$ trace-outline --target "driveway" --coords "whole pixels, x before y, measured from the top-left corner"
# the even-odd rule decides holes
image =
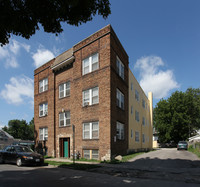
[[[128,167],[141,169],[156,170],[178,170],[176,171],[188,170],[196,168],[200,168],[200,160],[197,156],[190,152],[186,151],[179,151],[178,152],[176,148],[164,148],[159,150],[150,152],[140,155],[139,155],[125,164]]]
[[[149,152],[138,156],[126,163],[119,164],[108,166],[107,165],[107,169],[103,168],[98,168],[99,172],[101,172],[116,176],[131,177],[141,178],[146,179],[150,179],[181,182],[196,184],[200,184],[200,159],[195,155],[187,151],[177,151],[174,147],[169,149],[162,149],[155,151]]]

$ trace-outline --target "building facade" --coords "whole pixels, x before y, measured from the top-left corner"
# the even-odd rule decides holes
[[[148,98],[140,86],[130,69],[129,70],[129,152],[143,151],[147,150],[152,149],[152,136],[153,132],[152,128],[153,120],[153,109],[152,105],[153,101],[153,96],[151,92],[148,93]]]
[[[34,116],[35,128],[36,150],[44,152],[50,156],[61,157],[71,157],[73,153],[73,149],[83,157],[89,159],[108,160],[119,154],[123,155],[127,154],[129,147],[129,137],[128,135],[129,129],[129,61],[128,56],[121,44],[110,24],[77,44],[70,49],[38,68],[34,72]]]

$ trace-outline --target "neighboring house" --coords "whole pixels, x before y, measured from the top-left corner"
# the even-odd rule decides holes
[[[153,129],[153,148],[158,148],[160,146],[158,142],[158,133],[155,129],[155,126]]]
[[[70,49],[38,68],[34,72],[34,119],[36,135],[35,140],[37,151],[45,150],[49,156],[62,157],[70,157],[73,153],[73,144],[75,147],[75,152],[80,153],[82,158],[108,160],[119,154],[124,155],[129,152],[141,149],[152,149],[152,96],[150,93],[150,100],[147,98],[137,82],[130,72],[128,55],[122,46],[111,26],[108,25],[77,44]],[[131,103],[135,112],[137,109],[137,120],[129,119]],[[133,87],[138,89],[130,95],[130,80],[133,80]],[[135,145],[131,138],[135,137],[139,132],[139,139]],[[133,101],[138,95],[141,99],[138,101]],[[75,135],[73,137],[73,129]],[[145,108],[142,108],[145,103]],[[129,133],[132,129],[132,134]]]
[[[200,142],[200,130],[196,132],[198,133],[196,135],[189,138],[189,143],[193,143]]]
[[[14,141],[14,140],[13,136],[12,136],[6,132],[2,130],[0,130],[0,150],[4,148],[4,147],[9,145],[13,143]]]

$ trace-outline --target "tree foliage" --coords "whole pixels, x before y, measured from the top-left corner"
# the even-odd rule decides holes
[[[159,134],[159,141],[163,143],[169,142],[172,141],[176,142],[176,143],[181,140],[185,140],[190,137],[190,136],[195,135],[196,130],[200,128],[200,89],[196,89],[190,88],[185,92],[177,91],[175,92],[166,100],[163,99],[158,102],[154,110],[154,125]]]
[[[29,123],[29,124],[24,120],[20,120],[14,119],[16,120],[10,120],[8,123],[8,127],[6,126],[2,128],[3,130],[7,132],[11,135],[16,139],[29,140],[34,140],[34,119],[32,119]]]
[[[97,14],[101,15],[105,20],[111,12],[109,0],[0,0],[0,41],[1,45],[9,44],[9,39],[12,34],[21,36],[28,39],[39,29],[39,24],[43,27],[45,32],[58,34],[63,31],[61,24],[61,22],[65,22],[71,25],[77,26],[88,21],[92,20],[93,16]]]

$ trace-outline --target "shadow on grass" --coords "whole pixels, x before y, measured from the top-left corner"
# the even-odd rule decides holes
[[[61,162],[49,161],[45,161],[45,164],[49,164],[51,165],[58,166],[60,168],[68,168],[78,170],[88,170],[101,167],[100,165],[91,164],[77,163]]]

